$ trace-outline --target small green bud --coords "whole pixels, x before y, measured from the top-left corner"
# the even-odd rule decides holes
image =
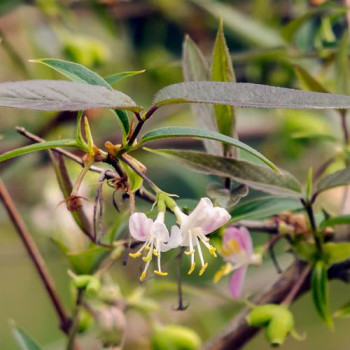
[[[283,344],[288,334],[293,331],[294,327],[294,321],[292,313],[286,308],[281,308],[274,316],[267,326],[266,330],[266,334],[267,338],[271,345],[271,346],[275,347],[279,346]]]
[[[78,289],[82,289],[86,291],[86,295],[89,296],[95,296],[99,290],[101,285],[100,280],[94,276],[88,275],[77,275],[72,272],[73,271],[68,271],[69,274],[72,279],[73,285]]]
[[[152,337],[151,342],[151,350],[162,350],[166,349],[179,350],[195,350],[200,349],[201,345],[201,340],[198,334],[193,330],[189,328],[183,326],[175,325],[168,325],[168,326],[156,328]]]
[[[282,306],[271,304],[265,304],[267,305],[263,305],[254,307],[252,311],[246,316],[246,320],[249,325],[253,327],[261,327],[267,325],[271,320],[275,314],[279,309]]]
[[[94,320],[94,319],[90,313],[87,310],[83,309],[80,312],[78,326],[78,332],[80,333],[84,333],[92,324]]]

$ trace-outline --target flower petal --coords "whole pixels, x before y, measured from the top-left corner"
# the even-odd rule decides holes
[[[170,238],[166,244],[163,243],[161,246],[161,252],[164,252],[169,251],[169,250],[180,246],[182,242],[182,234],[180,229],[178,226],[174,225],[171,229],[171,233]]]
[[[199,227],[201,227],[201,224],[205,218],[208,212],[208,209],[212,209],[213,205],[210,199],[205,197],[200,200],[196,207],[188,217],[184,219],[182,226],[181,224],[181,228],[184,232],[192,228]]]
[[[216,207],[206,211],[208,212],[206,221],[204,220],[201,226],[202,229],[205,234],[208,234],[216,230],[225,224],[230,220],[231,216],[224,208],[218,207]]]
[[[157,221],[153,222],[150,230],[150,234],[155,238],[160,240],[162,242],[167,242],[169,239],[169,232],[166,226],[163,222],[162,222]]]
[[[140,241],[146,241],[150,234],[150,230],[153,223],[152,219],[147,218],[147,217],[144,213],[140,213],[136,212],[131,215],[129,219],[129,230],[132,237]]]
[[[235,271],[232,276],[230,282],[230,291],[232,295],[235,299],[239,299],[241,297],[244,283],[246,275],[247,270],[247,266],[243,266]]]
[[[232,226],[226,229],[223,239],[224,240],[224,244],[227,242],[232,239],[236,240],[240,246],[242,250],[244,250],[249,258],[253,255],[253,244],[251,236],[248,230],[244,227],[237,228]]]

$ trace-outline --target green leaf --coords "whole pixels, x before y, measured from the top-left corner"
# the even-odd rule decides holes
[[[320,259],[315,265],[312,274],[311,285],[313,298],[316,309],[322,320],[326,323],[329,328],[333,329],[333,321],[330,314],[329,307],[328,284],[327,271],[327,267],[325,263]]]
[[[310,132],[304,131],[306,132],[300,131],[302,132],[296,132],[291,135],[292,138],[295,139],[304,140],[302,139],[309,140],[320,140],[332,142],[338,142],[338,140],[335,136],[327,134],[320,134],[312,132]]]
[[[334,2],[328,1],[320,5],[315,8],[309,9],[306,13],[299,17],[291,21],[283,28],[281,32],[284,39],[289,42],[291,41],[296,33],[308,20],[314,16],[318,15],[322,15],[324,13],[329,15],[331,10],[333,14],[334,13],[346,13],[346,8],[343,6]]]
[[[293,249],[295,250],[299,257],[307,261],[311,264],[315,263],[315,261],[319,259],[320,255],[318,250],[315,244],[313,243],[308,243],[304,241],[300,241],[293,244]]]
[[[323,220],[320,225],[320,229],[324,229],[326,227],[331,227],[339,225],[350,225],[350,215],[343,215],[341,216],[333,217]]]
[[[350,87],[349,83],[350,79],[349,58],[349,35],[348,30],[345,30],[342,39],[340,40],[339,47],[337,51],[335,63],[336,63],[336,72],[339,72],[339,74],[336,74],[336,89],[337,93],[349,95],[350,93]]]
[[[334,317],[344,318],[348,318],[350,315],[350,302],[348,302],[339,309],[334,313]]]
[[[309,201],[311,199],[312,195],[313,177],[313,172],[312,167],[310,167],[308,173],[307,181],[306,186],[306,197]]]
[[[116,82],[119,76],[119,80],[120,80],[128,76],[138,74],[145,71],[126,72],[120,73],[106,78],[106,80],[96,73],[80,64],[68,61],[61,60],[53,58],[42,58],[44,59],[32,60],[29,62],[39,63],[43,64],[55,70],[70,79],[77,82],[86,83],[92,85],[96,85],[103,86],[109,90],[113,90],[112,86],[110,85],[108,80],[111,80],[112,82]],[[114,109],[110,111],[116,116],[118,121],[121,125],[123,132],[124,136],[129,134],[130,128],[129,119],[125,111]]]
[[[110,249],[104,247],[98,246],[94,246],[86,250],[81,251],[77,252],[70,252],[66,253],[68,259],[75,273],[80,274],[92,274],[97,270],[101,263],[110,252]]]
[[[168,138],[176,138],[187,137],[203,139],[209,139],[219,141],[244,150],[253,155],[265,163],[270,167],[275,170],[277,170],[277,167],[263,155],[251,147],[236,139],[211,131],[207,130],[184,127],[163,127],[151,131],[147,133],[142,137],[140,141],[140,145],[144,145],[145,143],[159,139]]]
[[[154,104],[158,106],[182,103],[207,103],[229,105],[240,107],[273,108],[284,109],[345,109],[350,108],[350,96],[305,91],[248,83],[208,82],[187,82],[170,85],[162,89],[155,95]]]
[[[64,140],[59,140],[49,141],[33,144],[12,150],[7,152],[0,155],[0,162],[19,156],[33,152],[51,149],[61,147],[82,148],[77,145],[76,140],[70,139],[62,139]]]
[[[215,81],[230,82],[235,82],[236,80],[232,64],[231,58],[226,42],[223,30],[223,24],[222,19],[219,23],[219,26],[214,46],[213,52],[211,74],[211,80]],[[226,105],[214,105],[215,112],[216,116],[216,120],[219,132],[224,135],[231,136],[235,135],[235,119],[234,110],[232,106]],[[227,151],[227,144],[225,148]]]
[[[218,18],[222,18],[227,26],[235,35],[235,37],[239,36],[246,41],[259,47],[274,47],[284,45],[284,42],[277,30],[275,30],[252,18],[238,11],[232,6],[230,6],[221,2],[209,0],[190,0]]]
[[[331,242],[324,244],[324,251],[326,258],[328,264],[331,265],[342,262],[350,258],[350,243],[342,242],[338,243]]]
[[[15,326],[11,326],[13,335],[16,341],[19,345],[22,350],[41,350],[41,348],[25,333],[22,329]]]
[[[188,35],[187,35],[183,44],[182,66],[184,78],[185,81],[204,81],[209,79],[209,69],[202,53],[196,44],[192,41]],[[214,106],[207,104],[192,104],[191,106],[195,119],[196,123],[200,128],[213,131],[218,131],[215,118]],[[216,141],[205,139],[203,141],[205,147],[208,152],[219,155],[223,154],[222,144]]]
[[[197,171],[208,174],[231,178],[238,182],[259,190],[273,194],[277,196],[286,197],[298,198],[302,197],[300,185],[294,177],[286,172],[280,171],[278,174],[269,168],[244,161],[211,155],[204,153],[191,151],[169,150],[148,150],[156,154],[162,155],[169,158],[177,160],[183,164]]]
[[[113,89],[109,82],[99,75],[82,65],[72,62],[63,60],[48,58],[46,59],[31,60],[30,62],[39,63],[43,64],[57,71],[72,80],[78,82],[86,83],[92,85],[103,86],[110,90],[114,90]],[[112,113],[117,117],[118,122],[120,122],[123,130],[124,136],[129,134],[130,129],[129,120],[127,115],[125,111],[115,109],[111,109]],[[133,72],[125,72],[114,75],[106,78],[107,79],[117,81],[118,77],[119,75],[119,80],[131,75],[142,73],[144,71],[137,71]]]
[[[301,87],[305,90],[316,92],[327,93],[329,93],[329,90],[320,82],[316,79],[306,70],[302,67],[297,65],[293,65],[293,67],[299,80],[301,84]]]
[[[113,84],[118,82],[128,77],[132,77],[132,76],[140,74],[145,72],[145,70],[141,70],[139,71],[130,71],[122,72],[110,75],[104,78],[105,81],[109,84]]]
[[[102,108],[125,109],[135,111],[141,110],[132,99],[121,92],[114,90],[108,90],[107,87],[90,85],[83,83],[62,81],[44,80],[31,80],[29,81],[23,81],[0,83],[0,106],[3,107],[51,111],[65,110],[76,111],[89,109]]]
[[[317,194],[335,187],[344,186],[350,184],[350,167],[343,169],[335,172],[322,178],[316,187],[316,191],[315,191]]]
[[[238,205],[231,210],[230,213],[232,217],[231,222],[243,220],[258,220],[265,219],[284,211],[290,211],[297,210],[302,208],[300,201],[295,199],[290,198],[270,197],[260,197],[262,198],[257,198]]]
[[[72,81],[86,83],[92,85],[96,85],[103,86],[112,91],[112,88],[107,81],[96,73],[91,70],[80,64],[68,61],[58,59],[48,58],[29,60],[29,62],[42,64],[51,68],[62,74],[72,80]]]

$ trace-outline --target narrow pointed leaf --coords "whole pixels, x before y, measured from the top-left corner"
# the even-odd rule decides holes
[[[236,34],[235,36],[239,36],[243,39],[259,47],[273,47],[280,46],[285,43],[277,31],[254,19],[236,10],[234,7],[215,0],[190,0],[218,18],[222,18],[230,30]]]
[[[202,82],[189,82],[170,85],[162,89],[155,95],[154,104],[160,106],[169,104],[188,103],[207,103],[229,105],[240,107],[273,108],[282,109],[345,109],[350,108],[350,96],[313,92],[248,83]]]
[[[350,184],[350,167],[343,169],[335,172],[322,178],[316,187],[316,193],[318,194],[329,189],[336,187],[348,185]]]
[[[233,69],[231,57],[227,46],[223,30],[223,25],[222,21],[220,21],[218,30],[214,46],[213,52],[211,72],[211,80],[215,81],[228,82],[235,82],[235,75]],[[231,136],[235,135],[235,119],[233,107],[229,105],[214,105],[214,106],[218,128],[218,131],[224,135]],[[229,146],[225,145],[225,149],[227,150]]]
[[[324,252],[326,259],[327,264],[330,266],[334,264],[342,262],[350,258],[350,243],[346,242],[341,242],[337,243],[333,242],[329,242],[324,245]]]
[[[348,52],[349,42],[349,35],[348,30],[345,30],[342,38],[340,41],[336,56],[336,71],[341,73],[336,75],[336,88],[337,93],[346,94],[346,95],[350,94],[350,84],[349,86],[350,78],[349,56]]]
[[[140,145],[144,145],[145,143],[159,139],[168,138],[177,138],[186,137],[204,139],[209,139],[219,141],[246,151],[253,155],[265,163],[270,167],[275,170],[277,170],[277,168],[273,163],[260,153],[251,147],[247,145],[242,142],[230,137],[214,132],[206,130],[184,127],[166,127],[153,130],[144,135],[143,136],[140,142]]]
[[[320,82],[310,74],[307,70],[300,66],[296,65],[293,66],[293,67],[299,80],[301,84],[301,87],[305,90],[316,92],[327,93],[329,93],[329,90]]]
[[[15,326],[12,327],[12,332],[15,339],[18,344],[22,350],[41,350],[41,348],[36,344],[34,340],[31,339],[22,329]]]
[[[78,82],[86,83],[92,85],[103,86],[110,90],[114,90],[113,89],[109,82],[99,75],[82,65],[73,62],[57,59],[49,58],[44,59],[32,60],[30,61],[34,63],[39,63],[47,66],[53,69],[67,77],[73,81]],[[111,109],[112,113],[116,116],[122,127],[123,133],[124,135],[128,135],[130,129],[129,120],[127,115],[125,111],[115,109]],[[114,80],[115,83],[118,79],[117,75],[119,76],[119,80],[131,75],[132,73],[137,74],[144,72],[142,70],[137,72],[127,72],[116,74],[110,77],[110,80]]]
[[[332,217],[325,220],[321,222],[320,227],[322,229],[324,229],[326,227],[331,227],[339,225],[350,225],[350,215],[341,215],[343,216]]]
[[[286,172],[275,172],[269,168],[244,161],[216,156],[200,152],[163,149],[161,150],[148,150],[152,152],[176,160],[192,169],[206,174],[215,175],[222,177],[228,177],[253,188],[282,197],[301,198],[302,196],[300,185],[294,177]]]
[[[231,222],[250,219],[251,220],[259,220],[263,219],[268,218],[279,213],[283,211],[288,211],[297,210],[302,208],[301,202],[299,200],[291,198],[269,197],[260,197],[262,198],[257,198],[238,205],[231,210],[230,213],[232,217]]]
[[[58,59],[48,58],[44,58],[42,59],[30,60],[30,62],[35,63],[39,63],[49,67],[53,69],[62,74],[73,81],[78,82],[86,83],[92,85],[96,85],[103,86],[111,90],[113,89],[103,78],[96,73],[91,70],[80,64],[68,61]]]
[[[126,78],[131,77],[136,75],[141,74],[145,72],[145,70],[141,70],[139,71],[130,71],[122,72],[110,75],[104,78],[105,81],[109,84],[113,84],[118,82]]]
[[[209,80],[209,69],[202,53],[197,45],[191,40],[189,36],[186,36],[183,45],[182,65],[184,80],[187,81],[202,81]],[[197,125],[201,128],[213,131],[218,131],[215,118],[214,106],[207,104],[192,104],[191,106],[195,119]],[[207,152],[219,155],[223,154],[222,146],[220,142],[207,139],[204,139],[203,142]]]
[[[76,140],[70,139],[62,139],[64,140],[59,140],[49,141],[33,144],[12,150],[7,152],[0,155],[0,162],[19,156],[30,153],[38,151],[46,150],[61,147],[61,148],[66,147],[77,148],[81,148],[77,145]]]
[[[316,263],[312,272],[311,284],[312,290],[312,294],[314,302],[316,309],[322,320],[326,323],[329,328],[333,329],[333,321],[330,314],[329,307],[328,284],[327,271],[327,267],[325,263],[321,260]]]
[[[108,90],[106,87],[90,85],[83,83],[62,81],[42,80],[32,80],[28,81],[23,81],[0,83],[0,107],[7,107],[50,111],[67,110],[74,111],[99,108],[106,108],[134,110],[139,111],[140,109],[132,99],[126,95],[116,90]]]
[[[349,318],[350,316],[350,302],[348,302],[339,309],[334,313],[334,317],[345,318]]]

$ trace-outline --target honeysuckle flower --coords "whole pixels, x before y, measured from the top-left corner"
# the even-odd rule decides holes
[[[228,222],[231,216],[224,208],[218,207],[214,207],[210,199],[208,198],[202,198],[190,215],[187,215],[182,212],[178,206],[176,206],[172,209],[177,218],[177,222],[180,226],[173,226],[171,230],[172,236],[177,237],[182,236],[181,246],[189,247],[189,250],[184,253],[191,256],[191,267],[187,274],[191,274],[195,268],[195,252],[197,248],[201,264],[201,269],[198,275],[202,275],[209,264],[204,259],[200,242],[205,246],[214,257],[216,257],[216,248],[210,244],[207,235],[216,230]]]
[[[153,272],[161,276],[166,276],[168,273],[161,270],[161,252],[164,252],[179,245],[179,238],[174,236],[170,239],[168,230],[164,222],[165,211],[159,211],[158,215],[155,221],[149,218],[143,213],[134,213],[130,216],[129,223],[129,228],[131,236],[138,241],[145,242],[136,253],[129,253],[130,256],[134,258],[140,257],[144,251],[148,253],[142,258],[146,263],[140,278],[141,281],[144,280],[153,255],[157,257],[157,267],[158,269]]]
[[[233,272],[230,282],[230,292],[234,298],[238,298],[241,296],[244,282],[248,265],[251,264],[259,264],[261,259],[259,255],[254,255],[252,240],[249,231],[243,227],[238,228],[234,227],[228,227],[225,232],[223,238],[222,255],[226,263],[216,274],[214,277],[214,282],[219,281],[224,276]]]

